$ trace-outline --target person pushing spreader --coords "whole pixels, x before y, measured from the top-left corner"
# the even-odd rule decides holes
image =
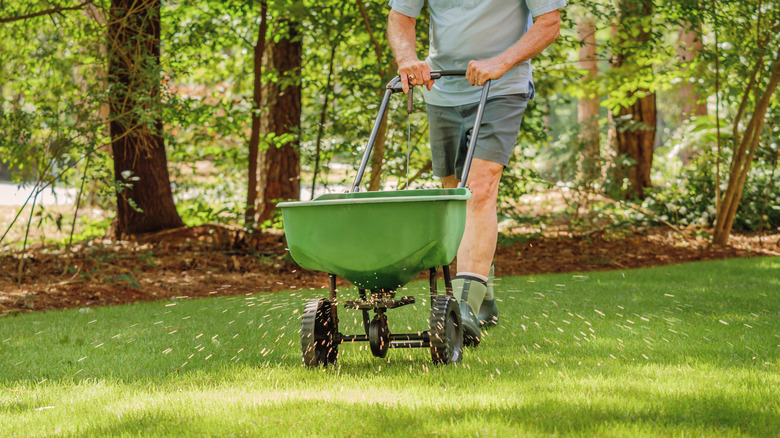
[[[498,189],[503,171],[511,160],[524,114],[535,93],[531,61],[559,36],[561,23],[559,10],[567,5],[566,0],[467,0],[455,1],[389,0],[387,39],[395,59],[404,90],[411,86],[424,85],[431,151],[433,176],[439,178],[446,189],[459,185],[470,135],[478,136],[472,127],[477,109],[483,114],[475,150],[467,152],[473,159],[467,182],[472,194],[467,207],[466,225],[457,256],[457,275],[452,279],[454,296],[460,301],[464,340],[477,339],[481,336],[480,325],[489,326],[499,322],[491,283],[494,271],[492,261],[495,254],[498,232],[497,205]],[[417,17],[427,14],[429,49],[424,59],[418,58]],[[466,67],[465,77],[434,78],[429,72]],[[491,80],[491,96],[486,106],[479,106],[480,86]]]
[[[359,192],[360,184],[391,95],[404,91],[400,75],[389,82],[350,193],[323,195],[312,201],[280,203],[287,242],[292,257],[302,268],[329,273],[330,294],[327,298],[312,299],[305,305],[301,327],[301,345],[303,362],[307,366],[327,365],[336,361],[340,344],[347,342],[368,342],[373,355],[384,358],[390,348],[429,348],[433,362],[443,364],[457,362],[462,358],[464,342],[462,306],[454,296],[449,264],[455,259],[463,234],[466,220],[466,204],[472,195],[466,184],[491,81],[484,84],[459,185],[455,188],[367,192]],[[429,274],[431,301],[428,331],[412,333],[391,333],[388,326],[388,310],[414,303],[416,298],[410,296],[396,297],[397,290],[426,270]],[[364,334],[344,334],[339,331],[338,306],[362,311]],[[340,301],[337,295],[336,280],[339,276],[358,287],[358,296],[356,300]],[[451,71],[431,71],[431,77],[464,76],[465,70]],[[439,293],[437,278],[441,269],[444,281],[444,293]],[[479,341],[479,336],[466,336],[465,342],[476,345]],[[408,98],[410,113],[413,99],[411,89]]]
[[[530,61],[559,36],[561,23],[559,10],[567,5],[566,0],[471,0],[454,2],[414,0],[389,0],[387,35],[400,75],[389,84],[351,194],[327,195],[309,203],[292,203],[282,207],[291,255],[304,267],[330,273],[330,298],[308,302],[303,317],[301,340],[304,362],[308,365],[328,364],[336,359],[341,341],[369,341],[373,354],[384,357],[389,347],[430,347],[434,363],[449,363],[461,359],[463,343],[478,343],[482,326],[496,325],[498,318],[491,282],[498,229],[496,206],[500,178],[511,157],[524,113],[535,92]],[[426,110],[428,118],[434,176],[440,177],[445,190],[428,191],[356,193],[390,95],[417,85],[426,85]],[[413,302],[412,296],[395,300],[395,290],[426,268],[430,271],[432,303],[429,331],[415,334],[389,334],[386,310]],[[363,310],[365,335],[342,335],[338,330],[335,279],[338,274],[359,287],[360,300],[344,302],[344,306]],[[423,60],[417,58],[416,19],[427,5],[430,20],[428,56]],[[436,276],[439,265],[444,273],[446,295],[437,295]],[[458,275],[451,279],[448,265],[458,252]],[[492,82],[495,91],[486,107],[488,91]],[[372,309],[377,313],[371,322],[368,313]],[[466,66],[466,71],[451,71]]]

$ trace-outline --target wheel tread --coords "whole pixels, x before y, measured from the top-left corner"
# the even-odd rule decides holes
[[[338,354],[338,343],[335,339],[337,329],[333,322],[330,310],[331,303],[324,299],[311,299],[305,305],[301,323],[301,342],[302,360],[307,367],[325,366],[336,361]]]
[[[463,345],[462,332],[459,309],[454,298],[446,295],[438,295],[433,298],[430,321],[429,339],[432,359],[435,364],[446,364],[459,361],[462,356]],[[453,323],[453,332],[448,332],[448,324]],[[450,339],[453,335],[455,339]]]

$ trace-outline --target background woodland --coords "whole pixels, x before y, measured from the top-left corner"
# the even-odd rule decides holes
[[[338,190],[353,177],[385,85],[396,70],[385,36],[388,7],[385,1],[323,1],[1,0],[0,5],[0,154],[3,180],[32,188],[24,206],[4,215],[1,246],[16,252],[34,240],[59,246],[104,235],[120,238],[188,226],[220,224],[253,232],[282,226],[275,206],[280,200],[307,199],[323,190]],[[563,12],[562,37],[534,61],[537,95],[528,110],[512,164],[505,173],[501,194],[503,227],[541,233],[560,225],[576,235],[638,223],[704,229],[713,244],[726,245],[733,230],[775,233],[780,225],[780,191],[777,167],[780,126],[780,7],[766,0],[738,0],[733,2],[621,0],[571,3]],[[383,124],[365,184],[367,191],[431,184],[426,122],[420,98],[408,132],[403,99],[398,99]],[[518,199],[534,193],[554,193],[560,207],[549,215],[530,214]],[[69,188],[75,194],[69,208],[52,208],[37,201],[40,195],[53,187]],[[418,19],[418,54],[427,51],[426,10]],[[406,146],[412,155],[407,169]]]

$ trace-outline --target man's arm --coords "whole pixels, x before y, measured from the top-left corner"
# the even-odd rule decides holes
[[[487,79],[497,79],[501,77],[510,69],[536,56],[552,43],[559,36],[560,26],[560,16],[557,10],[535,17],[531,27],[516,43],[500,54],[492,58],[484,60],[473,60],[469,62],[466,76],[472,85],[483,85]]]
[[[409,84],[416,85],[426,85],[430,91],[434,81],[430,79],[430,68],[426,62],[421,60],[417,56],[415,46],[416,37],[415,28],[416,21],[414,17],[409,17],[391,9],[388,19],[388,40],[398,65],[398,73],[401,77],[404,93],[408,92]]]

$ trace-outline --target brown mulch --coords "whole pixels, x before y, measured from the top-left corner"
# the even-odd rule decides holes
[[[199,297],[327,287],[327,275],[298,268],[286,253],[283,235],[271,233],[251,236],[239,230],[217,226],[202,226],[166,231],[131,241],[112,241],[96,240],[72,247],[69,251],[51,248],[33,248],[23,254],[7,252],[0,254],[0,314],[67,308],[100,306],[183,297]],[[495,259],[497,276],[636,268],[693,261],[740,257],[780,255],[780,236],[733,235],[729,247],[712,247],[700,230],[685,230],[681,233],[661,227],[594,234],[588,237],[572,237],[568,235],[505,239],[499,245]]]

